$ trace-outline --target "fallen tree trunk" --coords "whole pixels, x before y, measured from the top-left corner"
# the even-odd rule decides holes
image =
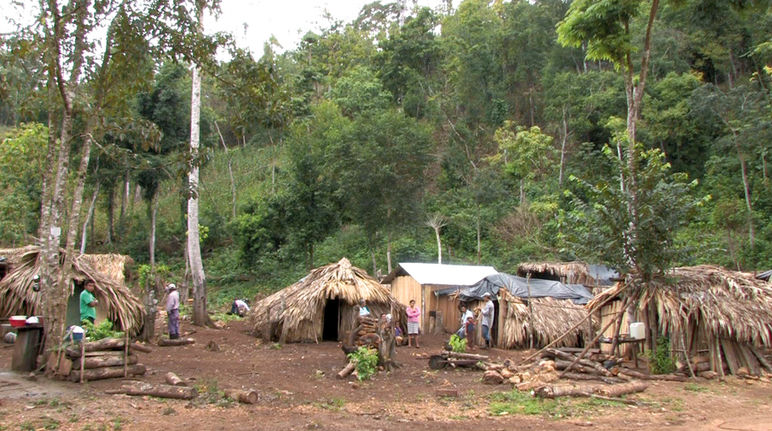
[[[182,386],[176,386],[161,384],[154,385],[146,382],[133,382],[122,385],[120,389],[105,391],[111,394],[125,394],[135,396],[153,396],[162,398],[183,399],[189,400],[195,398],[198,394],[195,388]]]
[[[187,386],[187,384],[179,377],[174,373],[172,372],[167,372],[165,376],[165,380],[169,385],[176,386]]]
[[[607,397],[618,397],[621,395],[640,392],[644,391],[648,386],[647,382],[637,381],[631,381],[633,382],[596,387],[593,393],[599,395]]]
[[[106,338],[100,340],[89,342],[83,342],[82,345],[72,345],[67,347],[65,353],[72,358],[79,358],[81,355],[81,351],[87,352],[117,350],[123,349],[125,343],[123,339],[113,338]]]
[[[130,345],[130,349],[136,350],[145,353],[152,353],[152,349],[146,345],[139,343],[135,342]]]
[[[356,364],[353,362],[349,362],[341,371],[337,373],[337,377],[341,379],[346,377],[352,373],[356,367]]]
[[[586,374],[569,372],[564,374],[563,378],[574,380],[588,381],[593,380],[601,381],[609,384],[624,383],[625,380],[615,377],[607,377],[598,375],[590,374]]]
[[[609,377],[613,374],[598,363],[589,359],[579,358],[575,355],[555,349],[546,349],[546,352],[567,361],[571,361],[566,368],[562,368],[565,370],[575,369],[575,365],[571,364],[578,364],[592,368],[597,371],[598,374]]]
[[[574,364],[571,370],[581,373],[598,376],[603,375],[595,369],[590,367],[582,366],[584,365]],[[555,360],[555,370],[565,370],[572,365],[572,361],[562,360]],[[603,376],[609,377],[604,374]]]
[[[226,396],[232,399],[241,403],[248,404],[255,404],[259,401],[259,397],[258,393],[254,390],[227,389],[224,391]]]
[[[584,396],[591,397],[593,394],[605,397],[618,397],[622,395],[640,392],[644,391],[648,387],[647,383],[639,381],[625,383],[608,385],[591,385],[579,386],[562,384],[548,385],[535,389],[535,395],[542,398],[554,398],[564,396]]]
[[[166,338],[162,338],[158,340],[158,346],[164,347],[165,346],[179,346],[193,344],[196,342],[193,338],[170,339]]]
[[[680,376],[672,374],[650,375],[646,374],[630,369],[624,368],[620,368],[617,375],[623,378],[627,378],[629,379],[634,378],[644,380],[654,380],[673,381],[684,382],[688,381],[688,378],[684,376]]]
[[[79,358],[74,361],[75,367],[79,367],[82,360],[84,369],[93,369],[97,368],[121,366],[125,365],[123,356],[109,355],[111,356],[87,356],[83,358]],[[138,357],[132,354],[128,356],[127,365],[133,365],[138,363]]]
[[[89,369],[84,369],[82,372],[83,381],[89,381],[113,378],[120,378],[124,377],[124,366],[118,367],[109,367]],[[145,365],[140,364],[136,364],[127,367],[125,371],[127,375],[144,375],[146,371]],[[70,375],[70,380],[74,382],[81,381],[81,371],[75,370]]]
[[[450,358],[465,359],[481,361],[486,361],[490,358],[486,355],[483,355],[467,353],[461,353],[448,351],[442,353]]]

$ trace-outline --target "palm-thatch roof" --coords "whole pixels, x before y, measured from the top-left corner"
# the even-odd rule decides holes
[[[326,301],[336,299],[346,306],[348,316],[341,316],[341,327],[350,329],[353,319],[352,310],[363,298],[373,313],[397,313],[404,308],[391,296],[390,291],[364,270],[351,265],[348,259],[342,258],[339,262],[316,268],[301,280],[257,302],[248,315],[255,336],[272,337],[279,334],[279,339],[283,342],[317,341],[321,338],[325,306]]]
[[[581,284],[591,286],[595,284],[595,279],[590,275],[587,264],[583,262],[576,261],[572,262],[525,262],[518,265],[517,276],[526,277],[530,275],[534,278],[547,278],[571,284]],[[548,277],[542,276],[534,276],[534,274],[539,274],[548,275]]]
[[[574,329],[575,325],[587,317],[587,311],[583,305],[575,304],[570,300],[547,297],[531,298],[529,303],[525,300],[512,294],[506,289],[500,289],[499,299],[507,302],[504,314],[504,327],[501,339],[501,348],[529,347],[532,343],[535,347],[547,345],[567,332],[572,331],[559,340],[556,346],[580,346],[582,341],[586,341],[591,338],[590,328],[591,322]]]
[[[125,330],[138,331],[142,324],[144,313],[142,302],[125,286],[125,267],[133,261],[127,256],[115,254],[102,254],[98,255],[80,255],[75,257],[73,264],[73,279],[78,282],[92,280],[95,284],[95,293],[100,302],[106,305],[107,317]],[[0,255],[8,259],[8,273],[0,282],[0,317],[17,314],[36,315],[41,311],[42,292],[33,290],[33,278],[40,273],[39,246],[27,246],[14,249],[0,249]]]
[[[656,311],[660,334],[671,335],[671,340],[681,340],[688,351],[695,352],[701,349],[709,348],[715,358],[714,371],[718,371],[721,366],[720,352],[723,351],[725,360],[730,359],[736,352],[753,347],[772,347],[772,285],[754,278],[752,274],[728,270],[717,266],[701,265],[702,266],[676,268],[667,273],[665,278],[656,279],[644,286],[638,281],[631,279],[599,294],[586,306],[591,310],[609,298],[628,296],[638,311],[652,305]],[[748,365],[754,366],[754,358],[747,358]]]

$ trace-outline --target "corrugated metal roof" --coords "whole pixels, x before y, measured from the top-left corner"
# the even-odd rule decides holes
[[[490,275],[499,273],[493,266],[460,265],[419,263],[399,263],[398,267],[387,276],[384,282],[389,282],[399,275],[405,273],[411,276],[420,284],[459,286],[470,286]]]

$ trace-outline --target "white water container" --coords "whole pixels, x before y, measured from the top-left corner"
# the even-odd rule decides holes
[[[645,339],[645,328],[643,322],[631,322],[630,325],[629,330],[631,338],[636,339]]]

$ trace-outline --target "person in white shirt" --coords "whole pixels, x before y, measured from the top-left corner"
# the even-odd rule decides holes
[[[485,346],[482,348],[487,348],[492,347],[490,336],[490,328],[493,323],[495,315],[495,307],[493,302],[491,298],[491,294],[486,292],[483,297],[486,301],[482,309],[482,336],[484,340]]]
[[[249,305],[245,301],[238,298],[234,298],[231,309],[230,313],[235,314],[243,318],[250,309]]]
[[[175,284],[171,283],[166,287],[167,294],[166,309],[168,317],[169,339],[177,339],[180,337],[179,332],[179,292],[178,292]]]
[[[470,335],[470,332],[473,332],[474,328],[474,313],[467,308],[465,304],[460,305],[461,316],[460,323],[460,328],[456,333],[459,337],[463,339]],[[470,318],[471,320],[471,327],[470,324]]]

